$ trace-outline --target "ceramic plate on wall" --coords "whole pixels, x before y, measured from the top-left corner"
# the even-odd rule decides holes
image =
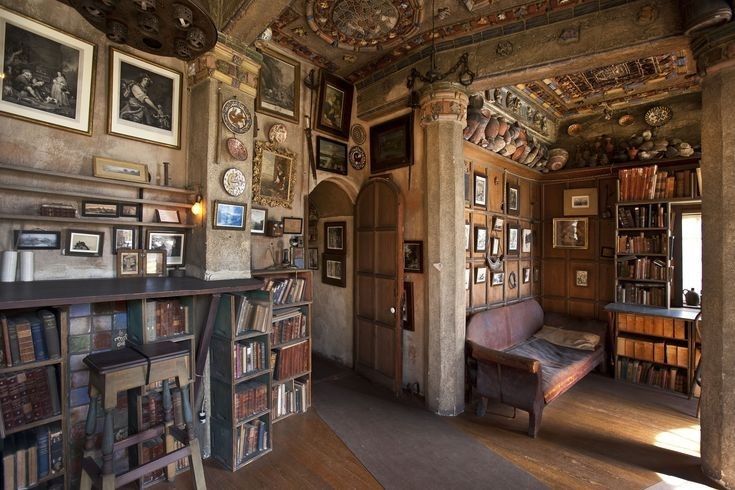
[[[244,174],[238,169],[234,168],[230,168],[225,173],[223,177],[223,185],[227,193],[235,197],[240,196],[245,191],[246,185],[246,180]]]
[[[367,138],[367,134],[363,126],[359,124],[353,124],[350,130],[350,135],[351,133],[352,138],[357,145],[361,145],[364,144]]]
[[[361,147],[357,146],[353,146],[349,151],[349,156],[348,154],[349,161],[352,167],[357,170],[360,170],[365,167],[366,163],[366,155],[364,151]]]
[[[233,158],[237,160],[244,161],[248,159],[248,153],[246,148],[244,144],[238,139],[233,137],[227,139],[227,147],[228,151]]]
[[[252,124],[252,115],[245,105],[236,99],[229,99],[223,104],[221,112],[223,122],[228,129],[234,133],[238,134],[242,134],[248,131]]]

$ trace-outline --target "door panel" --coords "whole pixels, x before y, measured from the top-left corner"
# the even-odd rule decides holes
[[[356,254],[357,260],[356,268],[358,272],[366,272],[370,273],[374,267],[374,244],[372,238],[373,232],[357,232],[357,238],[356,242],[358,249]]]
[[[358,319],[357,321],[358,331],[358,346],[359,346],[357,359],[359,360],[357,364],[371,369],[374,368],[374,328],[372,322]]]
[[[376,252],[375,257],[376,259],[374,271],[377,274],[382,274],[395,276],[396,272],[396,262],[390,259],[397,254],[396,246],[397,246],[397,235],[395,231],[380,231],[375,233],[375,242]]]
[[[374,319],[374,314],[375,306],[374,299],[373,276],[368,276],[358,275],[356,282],[357,309],[356,312],[359,317],[369,320]]]
[[[392,341],[394,334],[393,329],[378,327],[376,329],[376,337],[375,339],[376,345],[381,346],[376,352],[376,362],[375,369],[387,377],[393,378],[395,374],[394,349],[394,342]]]
[[[394,279],[389,279],[375,278],[375,293],[376,297],[375,312],[375,320],[386,325],[393,325],[396,314],[395,312],[391,312],[391,308],[397,309],[395,306],[395,283]]]

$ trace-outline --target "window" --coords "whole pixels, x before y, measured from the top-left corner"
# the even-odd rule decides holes
[[[701,229],[702,225],[701,212],[683,212],[681,218],[681,245],[682,249],[681,264],[681,281],[682,289],[689,289],[693,288],[699,293],[702,288],[702,234]]]

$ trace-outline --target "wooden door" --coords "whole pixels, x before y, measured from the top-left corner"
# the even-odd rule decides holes
[[[384,178],[375,178],[367,182],[358,195],[355,216],[355,290],[354,349],[355,367],[358,372],[399,393],[402,382],[402,336],[400,312],[400,300],[403,288],[403,206],[400,191],[394,183]]]

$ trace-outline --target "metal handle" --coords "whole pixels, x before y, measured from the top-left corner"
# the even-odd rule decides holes
[[[390,307],[390,312],[391,314],[395,314],[396,312],[396,308],[394,307]]]

